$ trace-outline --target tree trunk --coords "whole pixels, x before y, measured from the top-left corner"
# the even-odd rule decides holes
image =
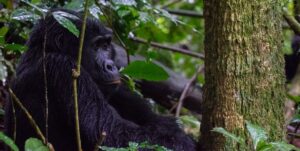
[[[211,131],[215,127],[222,127],[231,132],[247,138],[248,149],[250,150],[252,145],[245,125],[246,120],[263,127],[269,135],[270,140],[280,140],[284,137],[283,123],[284,125],[283,110],[285,95],[284,61],[282,52],[281,13],[281,0],[254,0],[250,1],[242,0],[204,0],[205,34],[205,75],[206,81],[204,89],[204,110],[201,128],[201,136],[199,144],[200,149],[205,151],[232,150],[239,150],[238,145],[234,143],[228,143],[222,135]]]

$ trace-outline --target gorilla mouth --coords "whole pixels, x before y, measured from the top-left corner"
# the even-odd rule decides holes
[[[121,80],[119,79],[115,80],[113,80],[104,82],[104,84],[109,85],[117,85],[121,84]]]

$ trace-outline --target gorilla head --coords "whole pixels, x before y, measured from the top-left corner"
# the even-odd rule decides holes
[[[118,70],[113,61],[110,59],[111,57],[113,47],[111,43],[112,39],[112,30],[101,25],[98,20],[88,18],[87,23],[86,34],[85,34],[83,50],[82,55],[82,66],[92,77],[99,85],[111,84],[120,83],[120,78]],[[45,20],[39,23],[38,28],[32,34],[31,38],[28,43],[28,47],[41,47],[42,43],[35,43],[41,41],[44,37],[45,34],[47,34],[46,43],[46,53],[57,53],[64,54],[71,57],[73,60],[77,60],[78,54],[79,42],[79,38],[70,32],[64,27],[60,25],[52,15],[60,15],[72,21],[76,26],[78,30],[81,30],[82,22],[80,15],[72,11],[59,9],[60,10],[52,10],[47,16]]]

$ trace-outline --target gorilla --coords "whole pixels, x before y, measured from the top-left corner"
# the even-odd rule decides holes
[[[102,144],[103,146],[116,147],[122,147],[127,146],[129,141],[136,142],[142,142],[147,141],[152,144],[158,144],[177,151],[191,151],[195,150],[195,142],[181,130],[177,123],[175,118],[156,115],[146,103],[140,103],[140,97],[132,95],[123,89],[116,92],[115,97],[108,103],[107,94],[120,80],[120,76],[117,68],[111,58],[111,50],[114,49],[111,42],[112,38],[112,31],[102,25],[96,19],[88,18],[82,56],[81,73],[78,79],[78,98],[80,130],[83,150],[90,151],[94,149],[102,132],[106,132],[106,136]],[[45,19],[41,19],[34,28],[27,44],[29,49],[22,55],[16,71],[16,78],[12,84],[12,89],[16,95],[31,114],[45,135],[45,92],[44,71],[43,62],[45,63],[48,99],[49,99],[48,135],[48,139],[57,151],[70,151],[77,150],[75,129],[72,76],[72,69],[76,69],[76,62],[78,54],[79,39],[58,23],[53,17],[53,13],[68,13],[67,17],[80,29],[82,25],[82,16],[74,11],[59,9],[54,9],[48,13]],[[13,105],[10,100],[6,106],[5,126],[7,135],[12,137],[14,133],[14,125],[16,125],[16,143],[19,147],[23,147],[26,139],[37,136],[25,115],[18,106],[14,106],[16,122],[14,124]],[[43,60],[43,48],[44,40],[46,40],[45,51],[45,60]]]
[[[293,79],[296,74],[298,66],[300,59],[299,51],[300,49],[300,36],[296,35],[293,37],[292,44],[292,54],[286,55],[284,56],[285,60],[285,69],[287,82],[289,82]]]

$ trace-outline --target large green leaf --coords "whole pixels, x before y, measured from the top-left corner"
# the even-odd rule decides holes
[[[42,141],[36,138],[30,138],[26,140],[25,145],[25,151],[49,151],[49,150],[42,142]]]
[[[2,132],[0,132],[0,141],[5,142],[3,143],[7,145],[14,151],[19,151],[18,147],[16,146],[12,139],[7,136]]]
[[[224,129],[225,128],[220,127],[216,127],[215,129],[214,127],[212,131],[217,132],[221,134],[225,137],[233,140],[237,142],[242,144],[244,143],[244,139],[235,135],[235,134],[229,132]]]
[[[79,37],[79,31],[73,22],[68,19],[69,18],[74,19],[78,19],[77,17],[71,14],[65,12],[59,11],[55,11],[57,12],[53,12],[53,15],[56,20],[57,20],[60,25],[61,25],[77,37]]]
[[[292,151],[290,150],[296,151],[300,151],[300,149],[299,149],[292,145],[285,142],[271,142],[273,143],[269,143],[273,146],[273,150],[284,151]]]
[[[161,67],[151,62],[147,61],[135,61],[131,63],[128,66],[122,70],[121,73],[128,75],[133,78],[138,79],[142,79],[152,81],[160,81],[167,80],[169,76],[167,72]]]
[[[250,122],[246,121],[246,126],[251,137],[253,141],[253,144],[255,149],[260,148],[265,145],[265,143],[267,140],[267,135],[263,128],[262,128],[257,125],[251,124]]]

